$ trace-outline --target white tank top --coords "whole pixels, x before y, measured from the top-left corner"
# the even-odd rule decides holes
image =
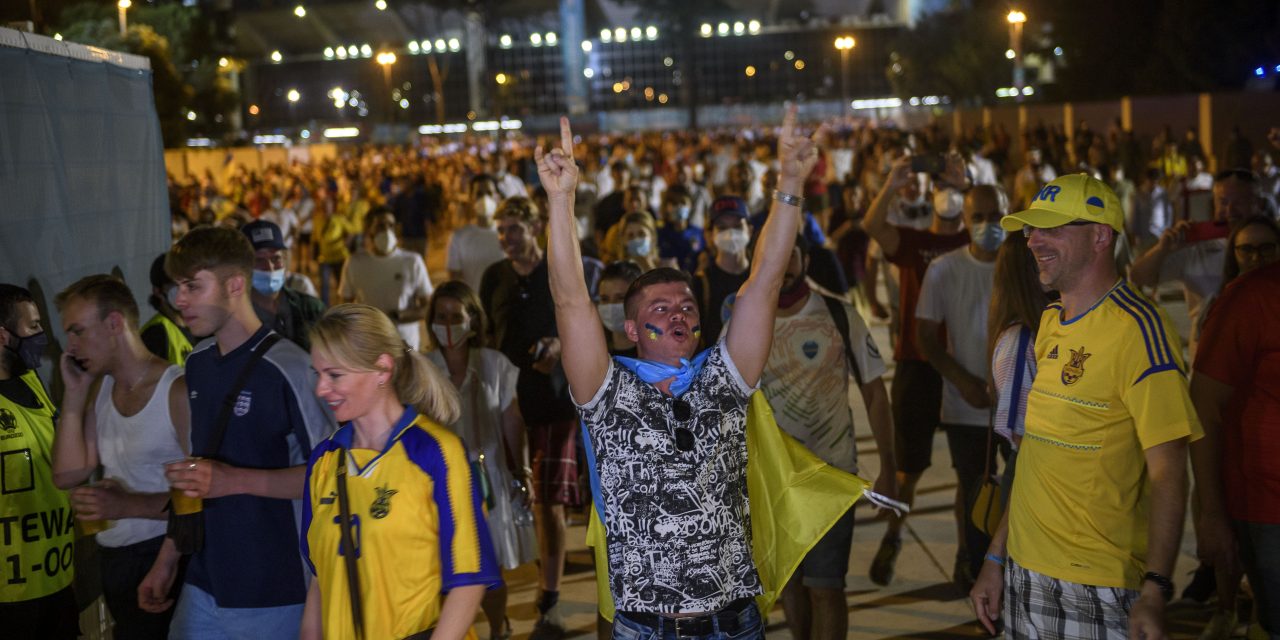
[[[133,416],[125,417],[116,409],[111,397],[115,381],[110,375],[104,376],[95,404],[98,449],[104,477],[113,479],[128,491],[136,493],[168,493],[169,485],[164,475],[163,463],[184,457],[169,410],[170,389],[174,380],[183,375],[183,368],[170,365],[162,375],[152,396],[143,409]],[[97,542],[104,547],[121,547],[164,535],[166,530],[166,520],[130,518],[115,521],[110,528],[95,535]]]

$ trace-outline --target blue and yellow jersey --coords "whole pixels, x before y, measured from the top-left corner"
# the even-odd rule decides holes
[[[1035,344],[1037,372],[1027,400],[1026,431],[1021,445],[1011,501],[1009,551],[1020,565],[1054,578],[1087,585],[1138,589],[1145,571],[1150,485],[1143,450],[1181,438],[1197,439],[1203,433],[1189,397],[1180,341],[1163,310],[1122,281],[1089,310],[1073,319],[1063,319],[1061,304],[1051,304],[1043,314]]]
[[[351,448],[354,427],[348,422],[315,449],[308,465],[300,545],[320,586],[324,634],[326,638],[354,638],[345,564],[340,547],[340,512],[337,497],[337,468],[339,448],[347,449],[347,490],[350,503],[353,538],[358,561],[366,638],[401,638],[435,626],[444,593],[458,586],[501,584],[501,575],[481,507],[482,495],[461,440],[450,431],[408,407],[383,451]]]
[[[56,411],[35,372],[27,371],[18,379],[32,391],[39,407],[26,406],[0,394],[0,533],[0,603],[20,602],[50,595],[64,589],[73,582],[74,520],[66,493],[53,484],[51,461]]]

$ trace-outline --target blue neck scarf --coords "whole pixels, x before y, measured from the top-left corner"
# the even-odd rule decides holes
[[[645,383],[654,384],[674,377],[670,390],[674,397],[678,397],[688,390],[693,381],[701,370],[711,350],[707,349],[694,356],[692,360],[680,358],[681,365],[677,367],[672,365],[648,360],[618,356],[613,357],[617,362],[642,379]]]

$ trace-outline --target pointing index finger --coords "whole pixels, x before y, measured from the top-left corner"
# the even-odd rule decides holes
[[[569,121],[565,115],[560,118],[561,147],[566,156],[572,158],[573,154],[573,137]]]
[[[797,108],[794,102],[788,102],[785,107],[781,135],[782,139],[789,140],[793,136],[796,119]]]

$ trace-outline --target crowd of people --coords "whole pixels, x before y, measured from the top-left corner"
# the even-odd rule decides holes
[[[1182,597],[1219,606],[1204,638],[1230,637],[1244,575],[1253,598],[1251,632],[1280,637],[1280,458],[1276,316],[1280,131],[1257,150],[1236,131],[1214,176],[1192,129],[1180,140],[1167,130],[1146,145],[1116,123],[1106,134],[1035,125],[1016,144],[1000,126],[958,133],[840,119],[804,129],[790,108],[781,126],[728,131],[574,135],[566,119],[549,139],[430,139],[405,147],[342,148],[335,158],[169,180],[174,244],[152,264],[147,293],[106,274],[84,275],[45,307],[23,287],[0,284],[0,444],[6,580],[0,582],[0,614],[19,639],[78,636],[72,579],[76,538],[94,536],[102,589],[118,638],[464,638],[481,611],[493,639],[512,635],[502,571],[537,562],[536,640],[563,637],[567,513],[590,504],[601,517],[601,636],[762,638],[761,579],[751,552],[752,505],[747,492],[747,421],[751,394],[761,390],[779,427],[834,470],[859,473],[855,423],[869,427],[879,460],[873,491],[911,506],[941,429],[955,473],[956,554],[951,574],[988,630],[1012,638],[1162,637],[1187,500],[1191,502],[1200,565]],[[845,590],[855,527],[851,508],[815,541],[780,593],[788,628],[795,638],[845,638],[849,627]],[[908,513],[893,513],[867,570],[874,584],[892,584]],[[1183,287],[1192,326],[1186,350],[1159,298],[1175,281]],[[446,282],[432,282],[426,253],[447,235]],[[35,371],[56,352],[57,403]],[[868,324],[888,323],[891,344],[877,345]],[[56,322],[67,338],[54,349],[44,331]],[[154,313],[145,323],[134,296],[143,293]]]

